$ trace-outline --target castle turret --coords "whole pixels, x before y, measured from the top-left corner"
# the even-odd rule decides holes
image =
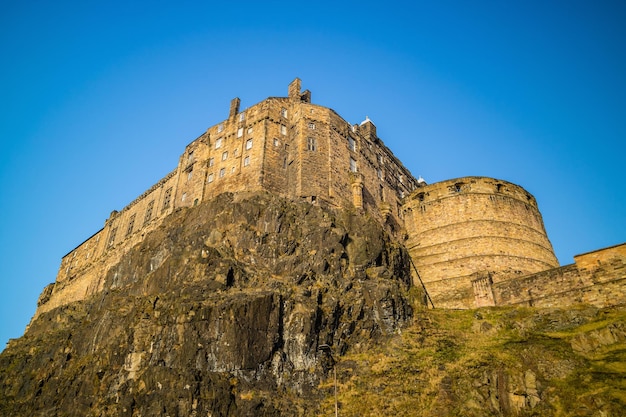
[[[481,177],[466,177],[441,182],[420,187],[407,198],[404,209],[409,251],[418,271],[437,307],[467,308],[475,306],[472,282],[478,272],[491,278],[494,283],[557,267],[558,263],[544,228],[543,222],[534,197],[521,187],[505,181]]]

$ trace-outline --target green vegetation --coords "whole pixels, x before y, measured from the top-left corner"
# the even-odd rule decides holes
[[[340,358],[338,365],[338,382],[340,415],[345,416],[443,416],[494,416],[501,415],[538,416],[619,416],[626,407],[626,309],[599,309],[588,307],[565,309],[498,308],[474,310],[424,310],[416,312],[414,323],[395,336],[371,349],[350,353]],[[330,374],[320,388],[329,393],[321,406],[321,415],[334,415],[333,380]]]

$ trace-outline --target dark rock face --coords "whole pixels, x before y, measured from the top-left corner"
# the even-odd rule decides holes
[[[296,203],[265,194],[225,194],[196,208],[180,210],[129,252],[105,276],[104,290],[93,298],[44,313],[32,323],[24,337],[12,343],[0,356],[0,414],[16,416],[62,415],[73,416],[185,416],[314,415],[320,396],[319,383],[329,370],[328,359],[317,347],[328,343],[336,356],[370,346],[403,326],[413,314],[406,296],[411,284],[408,255],[403,247],[393,242],[378,224],[358,213],[338,212],[305,203]]]

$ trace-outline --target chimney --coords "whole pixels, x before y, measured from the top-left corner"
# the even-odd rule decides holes
[[[300,99],[301,84],[301,80],[299,78],[295,78],[289,85],[288,90],[288,97],[292,99]]]
[[[240,103],[240,99],[236,97],[237,98],[232,99],[230,104],[229,119],[234,119],[235,117],[239,112]]]
[[[359,129],[365,137],[372,141],[372,142],[376,140],[377,138],[376,127],[373,123],[369,118],[367,115],[366,118],[363,122],[360,123]]]

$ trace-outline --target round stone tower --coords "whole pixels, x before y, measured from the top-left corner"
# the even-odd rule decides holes
[[[469,308],[482,304],[477,300],[476,287],[488,292],[492,283],[545,270],[559,266],[546,233],[535,198],[521,187],[505,181],[482,177],[465,177],[422,186],[408,196],[404,205],[404,215],[408,238],[407,245],[416,268],[436,307]]]

